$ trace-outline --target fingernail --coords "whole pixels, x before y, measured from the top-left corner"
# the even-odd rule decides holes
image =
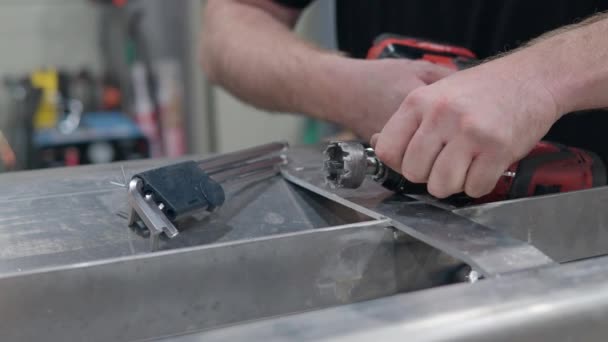
[[[370,143],[371,147],[375,149],[376,144],[379,137],[379,133],[374,134],[371,138],[370,141]]]

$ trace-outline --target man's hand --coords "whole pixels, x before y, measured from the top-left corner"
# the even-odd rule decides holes
[[[327,101],[323,111],[328,111],[324,117],[332,118],[332,114],[338,123],[351,129],[359,136],[368,139],[375,133],[379,132],[392,115],[396,112],[403,100],[411,91],[435,82],[453,73],[451,69],[429,63],[425,61],[415,61],[403,59],[370,60],[360,60],[341,58],[335,61],[336,75],[334,86],[335,93],[327,94]]]
[[[463,191],[473,197],[480,197],[492,191],[502,173],[514,162],[525,156],[546,133],[559,116],[559,109],[550,91],[521,69],[517,58],[504,58],[453,75],[434,84],[416,90],[409,95],[386,125],[379,136],[375,136],[372,142],[380,159],[393,169],[401,172],[408,180],[418,183],[427,183],[428,191],[440,199]]]
[[[499,178],[509,165],[525,156],[546,133],[560,116],[571,112],[608,107],[608,14],[600,14],[583,22],[548,33],[512,54],[474,68],[457,73],[434,84],[416,90],[409,95],[381,132],[371,139],[378,155],[389,167],[400,172],[411,181],[421,183],[427,182],[428,191],[440,199],[464,191],[472,197],[480,197],[492,191]]]

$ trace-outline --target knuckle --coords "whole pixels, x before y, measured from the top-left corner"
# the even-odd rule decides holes
[[[459,134],[463,135],[468,141],[474,144],[475,148],[478,152],[481,150],[487,150],[496,144],[497,136],[490,134],[479,120],[469,115],[462,115],[459,119],[459,125],[458,130]]]
[[[395,153],[394,153],[392,148],[391,148],[386,144],[382,142],[382,138],[379,138],[375,149],[375,153],[378,158],[384,163],[388,165],[390,168],[390,165],[394,165],[396,157]]]
[[[454,191],[448,187],[444,185],[437,182],[429,182],[427,185],[427,191],[433,196],[440,199],[443,199],[448,197],[454,193]]]
[[[479,119],[474,117],[470,115],[464,114],[459,119],[459,124],[461,132],[469,136],[476,137],[483,137],[488,135],[486,129],[483,124]],[[492,138],[489,135],[488,138]]]
[[[409,94],[405,99],[403,103],[403,106],[409,108],[416,108],[421,106],[427,101],[427,97],[426,93],[427,93],[424,88],[418,88],[409,93]]]
[[[467,183],[465,187],[465,193],[470,197],[475,198],[479,198],[484,196],[488,194],[492,191],[493,187],[490,183],[491,182],[484,182],[488,184],[468,182]]]
[[[426,175],[422,172],[418,170],[411,170],[411,168],[407,168],[407,170],[404,166],[401,171],[403,176],[408,180],[411,182],[421,184],[419,183],[424,183],[428,180]]]
[[[504,130],[497,129],[491,123],[474,116],[465,114],[460,117],[459,122],[459,131],[464,135],[484,146],[484,149],[507,146],[509,143],[509,137],[504,132]]]
[[[467,185],[465,188],[465,194],[470,197],[473,198],[479,198],[483,196],[483,195],[476,186],[471,185]]]
[[[454,115],[458,114],[458,110],[454,103],[449,97],[445,96],[439,96],[433,100],[428,112],[426,118],[431,125],[435,126],[444,121],[448,119]]]
[[[431,194],[436,197],[441,199],[446,198],[452,195],[462,191],[463,185],[458,183],[458,174],[453,173],[454,171],[450,169],[444,168],[440,169],[434,168],[431,176],[429,180],[428,189]]]
[[[433,107],[434,111],[443,113],[448,112],[455,112],[457,108],[456,107],[456,102],[449,97],[445,95],[441,95],[436,99]]]

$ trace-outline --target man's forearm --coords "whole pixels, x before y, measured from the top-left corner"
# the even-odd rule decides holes
[[[297,15],[295,11],[275,4],[271,1],[265,0],[238,1],[234,0],[209,0],[205,13],[203,32],[202,63],[209,78],[245,101],[268,110],[305,113],[322,119],[336,121],[328,116],[327,110],[332,99],[330,88],[333,84],[335,59],[340,58],[331,52],[320,49],[294,35],[291,30]]]
[[[530,78],[531,81],[537,82],[548,90],[553,97],[557,107],[558,116],[569,112],[608,107],[608,14],[599,14],[579,24],[569,26],[549,33],[531,42],[528,46],[513,54],[504,58],[505,62],[514,61],[521,69],[516,77]]]
[[[297,11],[278,5],[273,0],[208,0],[204,19],[202,63],[209,78],[245,101],[267,110],[301,113],[345,126],[361,137],[368,138],[379,131],[411,91],[437,81],[452,73],[450,69],[422,61],[386,59],[372,61],[349,58],[336,53],[320,49],[302,40],[290,31],[298,15]]]

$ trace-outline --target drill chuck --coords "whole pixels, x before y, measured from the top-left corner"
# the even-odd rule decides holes
[[[325,150],[326,159],[324,164],[326,173],[326,178],[330,185],[339,188],[344,188],[355,189],[361,186],[366,177],[368,177],[392,191],[404,193],[417,194],[426,192],[426,184],[416,184],[408,181],[403,176],[384,165],[377,157],[373,149],[358,142],[331,142]]]

